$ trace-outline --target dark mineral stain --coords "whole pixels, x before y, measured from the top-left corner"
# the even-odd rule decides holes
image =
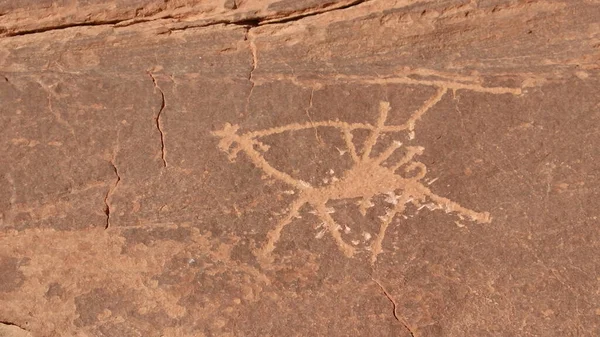
[[[145,321],[151,321],[163,327],[172,326],[177,324],[176,320],[172,319],[164,310],[153,310],[144,314],[139,313],[140,306],[144,305],[139,299],[134,289],[119,289],[113,290],[101,288],[96,288],[87,293],[75,298],[76,311],[79,317],[74,321],[75,326],[79,327],[90,326],[96,324],[99,316],[107,310],[114,316],[119,316],[131,323],[130,326],[137,326],[134,322]],[[110,330],[118,330],[124,327],[112,326],[105,326],[104,328]],[[129,331],[122,336],[130,336],[133,330]],[[142,334],[146,336],[149,334]]]
[[[11,292],[19,288],[23,283],[25,278],[23,273],[19,270],[19,266],[22,264],[22,260],[12,257],[4,256],[0,256],[0,292],[5,292],[3,293]]]
[[[178,242],[189,242],[191,235],[191,230],[187,228],[176,228],[170,229],[156,228],[154,229],[131,229],[123,231],[123,235],[127,242],[127,246],[141,243],[147,246],[151,246],[155,241],[161,241],[172,240]]]
[[[104,336],[111,336],[132,337],[138,337],[143,335],[142,333],[133,327],[129,324],[125,323],[113,323],[109,324],[104,324],[98,327],[98,329],[102,334]]]
[[[120,291],[114,293],[108,290],[100,288],[98,288],[75,298],[76,310],[79,316],[74,323],[77,327],[81,327],[90,325],[96,322],[98,315],[102,313],[105,309],[113,311],[126,309],[126,301],[125,294]]]
[[[55,297],[64,298],[66,294],[66,292],[63,287],[59,284],[55,282],[54,282],[49,285],[47,292],[46,290],[46,292],[45,296],[48,298]]]

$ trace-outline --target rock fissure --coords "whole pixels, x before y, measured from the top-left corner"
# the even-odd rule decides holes
[[[102,26],[113,26],[125,20],[116,19],[115,20],[99,21],[88,22],[76,23],[71,23],[67,24],[44,27],[34,29],[30,29],[18,31],[8,32],[5,33],[4,37],[12,37],[28,35],[43,33],[53,31],[62,30],[70,28],[79,27]]]
[[[106,218],[105,229],[109,229],[110,225],[111,209],[110,200],[121,179],[120,174],[119,176],[118,170],[112,159],[109,163],[110,163],[113,169],[116,176],[116,179],[114,183],[108,190],[105,196],[104,200],[105,208],[104,206],[104,211],[106,215]]]
[[[21,326],[15,323],[7,321],[1,320],[0,321],[0,325],[10,326],[15,327],[24,331],[28,332],[28,330]]]
[[[165,94],[158,84],[157,80],[151,72],[148,72],[148,74],[151,78],[153,82],[155,90],[158,90],[161,96],[161,104],[158,112],[154,119],[155,119],[155,124],[158,131],[160,135],[161,147],[161,158],[163,163],[163,167],[167,167],[166,157],[165,140],[161,119],[162,114],[166,106]]]
[[[395,319],[403,325],[405,329],[409,332],[411,337],[415,337],[414,333],[411,329],[406,321],[397,314],[397,305],[395,301],[385,288],[379,281],[372,277],[371,276],[372,279],[378,286],[387,299],[391,302],[393,308],[392,312]]]
[[[277,18],[266,18],[259,20],[259,25],[277,24],[293,22],[305,18],[335,11],[347,9],[361,4],[371,0],[356,0],[347,4],[337,7],[327,6],[315,7],[306,9],[300,12],[295,12],[289,13],[285,16]]]
[[[254,40],[254,36],[251,31],[251,27],[248,27],[244,36],[244,40],[248,42],[249,47],[251,56],[251,68],[248,75],[248,80],[251,84],[251,89],[250,87],[249,93],[246,100],[245,112],[243,113],[248,114],[249,110],[250,100],[255,86],[255,82],[253,79],[253,74],[258,65],[257,48]]]
[[[309,17],[320,15],[335,11],[347,9],[362,4],[371,0],[357,0],[338,7],[324,5],[312,7],[282,15],[275,14],[237,19],[208,19],[201,23],[196,23],[192,22],[176,27],[167,27],[166,32],[165,30],[158,34],[162,34],[194,28],[200,28],[219,25],[234,25],[249,28],[260,26],[293,22]],[[175,17],[171,15],[165,15],[157,18],[122,18],[110,20],[104,20],[85,22],[70,23],[30,29],[9,31],[5,30],[0,32],[1,37],[15,37],[42,33],[61,30],[78,27],[103,26],[109,26],[115,28],[127,27],[150,22],[177,19],[175,20],[185,19],[185,16],[181,17]]]

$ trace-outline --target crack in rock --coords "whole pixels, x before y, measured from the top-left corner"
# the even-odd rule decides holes
[[[18,325],[18,324],[7,321],[0,320],[0,324],[10,326],[14,326],[23,330],[27,330],[23,328]]]
[[[62,30],[70,28],[79,27],[99,26],[110,25],[112,26],[124,21],[120,19],[114,19],[116,20],[99,21],[85,22],[75,23],[71,23],[60,25],[44,27],[19,31],[9,32],[4,35],[7,37],[22,36],[47,32],[49,31]]]
[[[116,166],[115,165],[113,160],[112,160],[108,163],[110,163],[113,169],[116,176],[116,180],[114,184],[109,188],[105,196],[104,200],[105,208],[104,206],[104,211],[106,215],[106,218],[105,229],[108,229],[110,226],[110,218],[111,210],[110,203],[109,199],[111,199],[115,189],[116,189],[121,179]]]
[[[362,4],[371,0],[356,0],[340,6],[323,6],[323,5],[306,8],[300,11],[285,13],[281,13],[259,16],[259,14],[254,13],[247,16],[217,19],[206,19],[193,22],[186,22],[178,21],[174,23],[172,27],[168,27],[157,34],[163,34],[193,28],[199,28],[220,25],[235,25],[250,28],[267,25],[294,22],[309,17],[346,9]],[[157,18],[136,18],[129,17],[110,20],[103,20],[83,22],[68,23],[30,29],[7,31],[0,31],[0,37],[12,37],[43,33],[51,31],[62,30],[79,27],[102,26],[108,26],[114,28],[126,27],[150,22],[177,19],[181,20],[187,17],[181,16],[176,17],[170,14],[166,14]]]
[[[15,323],[7,321],[0,320],[0,336],[5,336],[10,337],[8,336],[21,337],[28,337],[32,336],[29,330],[28,330],[21,326]]]
[[[349,3],[342,5],[338,7],[330,6],[323,6],[308,8],[300,12],[296,12],[286,13],[287,15],[277,18],[267,18],[259,19],[259,25],[278,24],[283,23],[287,23],[300,20],[307,17],[316,16],[322,14],[339,10],[347,9],[361,4],[371,0],[356,0]]]
[[[252,60],[252,65],[248,75],[248,80],[251,84],[251,87],[248,96],[246,100],[245,113],[248,114],[249,110],[250,101],[255,85],[253,78],[253,74],[256,68],[258,63],[257,52],[257,48],[254,39],[254,35],[250,32],[251,28],[247,27],[244,37],[244,41],[248,41],[250,51]]]
[[[409,332],[411,337],[415,337],[415,336],[414,332],[410,329],[406,321],[397,314],[397,305],[395,301],[380,282],[374,278],[372,277],[370,278],[378,285],[382,292],[386,297],[392,304],[393,308],[392,312],[395,319],[403,325],[405,329]]]
[[[163,163],[163,167],[167,168],[166,156],[165,141],[163,129],[162,130],[161,116],[166,106],[165,96],[163,91],[158,84],[156,79],[152,73],[148,71],[148,74],[151,78],[153,82],[155,90],[158,90],[161,96],[161,105],[159,110],[155,118],[156,127],[160,135],[161,147],[161,158]]]

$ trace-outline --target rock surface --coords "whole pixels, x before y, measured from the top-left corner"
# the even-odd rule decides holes
[[[597,336],[600,331],[600,248],[600,1],[517,0],[353,1],[318,0],[206,1],[5,1],[0,4],[0,143],[4,154],[0,159],[0,336]]]

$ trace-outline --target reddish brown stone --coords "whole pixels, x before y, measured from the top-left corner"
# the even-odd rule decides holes
[[[0,144],[4,150],[0,162],[0,336],[596,336],[600,330],[599,260],[600,134],[600,7],[596,0],[478,1],[449,0],[423,1],[142,1],[4,2],[0,7]]]

